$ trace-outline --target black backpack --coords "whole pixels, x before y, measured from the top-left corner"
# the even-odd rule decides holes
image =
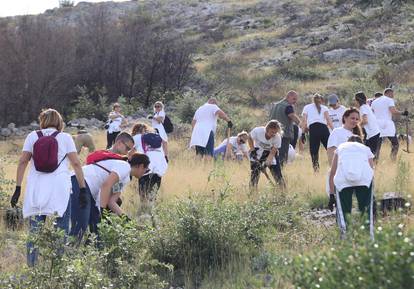
[[[174,129],[174,127],[169,117],[167,116],[165,116],[163,124],[165,131],[167,134],[170,133],[172,133]]]

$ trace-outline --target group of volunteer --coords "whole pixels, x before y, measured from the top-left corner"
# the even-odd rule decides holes
[[[276,183],[282,190],[286,186],[282,173],[291,153],[297,146],[302,147],[308,138],[313,169],[319,171],[319,149],[321,143],[327,151],[330,170],[329,178],[330,208],[336,205],[341,228],[346,226],[345,220],[352,207],[352,193],[356,194],[360,210],[364,212],[372,209],[372,191],[374,160],[379,156],[382,140],[387,137],[392,143],[391,157],[395,160],[398,148],[395,125],[392,119],[393,115],[408,115],[407,111],[398,111],[395,106],[392,89],[386,88],[383,94],[376,94],[375,99],[369,100],[363,92],[356,93],[354,97],[355,107],[346,108],[340,104],[338,95],[329,95],[326,99],[320,94],[313,95],[312,102],[304,107],[300,117],[297,113],[298,92],[289,91],[283,99],[273,104],[268,121],[264,126],[254,127],[250,132],[242,131],[231,137],[232,120],[218,105],[217,99],[211,98],[196,110],[193,118],[190,147],[194,147],[198,158],[250,160],[250,187],[256,190],[262,172],[270,182],[268,169]],[[61,115],[55,109],[46,109],[39,114],[40,130],[32,132],[26,137],[17,169],[16,188],[11,200],[12,207],[16,206],[20,195],[25,169],[30,164],[23,204],[23,216],[30,219],[30,232],[35,233],[48,216],[57,215],[56,226],[64,230],[66,234],[74,236],[81,240],[87,230],[96,234],[104,209],[120,216],[125,215],[121,207],[121,193],[134,176],[138,179],[138,188],[141,204],[154,201],[162,180],[168,169],[168,136],[166,128],[167,118],[162,101],[156,101],[153,106],[153,114],[149,117],[152,126],[142,123],[135,123],[130,134],[122,130],[128,122],[121,112],[121,106],[116,102],[108,116],[106,150],[95,151],[95,146],[90,146],[86,164],[82,166],[78,156],[82,146],[81,138],[90,142],[91,135],[80,130],[75,140],[63,131],[64,125]],[[227,137],[218,146],[214,146],[218,118],[227,122]],[[35,266],[38,251],[29,241],[27,247],[27,261],[30,266]],[[74,171],[68,168],[69,163]]]

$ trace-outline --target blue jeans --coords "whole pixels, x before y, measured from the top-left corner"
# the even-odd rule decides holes
[[[88,227],[91,233],[97,233],[97,226],[99,222],[100,218],[100,213],[93,198],[88,185],[86,182],[87,202],[85,208],[80,208],[79,203],[79,196],[80,190],[78,182],[75,176],[71,177],[72,184],[71,207],[71,221],[72,225],[70,233],[71,236],[77,236],[80,240]]]
[[[196,155],[202,155],[200,156],[208,155],[213,156],[214,150],[214,134],[212,130],[209,135],[208,141],[206,145],[206,147],[198,146],[196,146]]]
[[[219,146],[214,149],[213,155],[215,159],[221,154],[223,159],[226,151],[227,144],[226,146],[226,144],[222,144],[224,145]]]
[[[71,199],[69,198],[68,206],[65,212],[62,217],[56,217],[56,228],[64,230],[65,234],[65,241],[67,235],[69,231],[70,209],[71,205]],[[29,231],[31,235],[37,233],[41,226],[45,221],[47,217],[46,215],[39,215],[37,216],[31,216],[29,219]],[[37,263],[38,255],[39,254],[38,249],[34,247],[33,241],[27,241],[27,262],[28,266],[33,267]],[[59,253],[63,253],[63,250]]]

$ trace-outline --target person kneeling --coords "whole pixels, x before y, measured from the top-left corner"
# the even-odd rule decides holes
[[[342,238],[346,230],[347,223],[352,209],[352,195],[355,193],[358,203],[358,208],[363,216],[367,211],[370,225],[370,231],[373,235],[373,198],[372,185],[374,173],[374,156],[369,147],[363,145],[361,137],[356,135],[352,135],[347,142],[340,144],[335,152],[330,173],[329,183],[330,185],[330,195],[329,208],[333,211],[333,205],[336,203],[338,223],[340,227]]]
[[[250,133],[248,141],[250,149],[250,157],[251,175],[250,184],[251,188],[257,188],[260,175],[262,171],[270,181],[266,172],[266,167],[269,167],[273,177],[278,184],[284,186],[280,163],[278,154],[278,150],[281,145],[281,126],[279,122],[275,120],[272,120],[267,123],[265,127],[255,127]]]

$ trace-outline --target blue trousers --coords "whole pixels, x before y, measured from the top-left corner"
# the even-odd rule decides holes
[[[72,176],[71,180],[72,182],[71,208],[71,227],[70,236],[77,236],[80,240],[89,226],[90,233],[97,233],[97,226],[100,220],[100,214],[99,210],[96,206],[95,201],[90,191],[88,184],[86,182],[87,202],[85,208],[80,208],[79,203],[79,196],[80,190],[78,182],[75,176]]]
[[[71,199],[69,199],[68,205],[66,210],[62,217],[57,217],[55,227],[64,230],[65,234],[65,241],[67,235],[69,232],[70,209],[71,207]],[[45,221],[47,217],[46,215],[40,215],[36,216],[31,216],[29,219],[29,230],[30,234],[36,234],[39,230]],[[38,248],[35,248],[32,241],[27,241],[27,262],[28,266],[33,267],[37,262],[39,253]],[[60,253],[63,253],[63,247],[62,250]]]
[[[209,135],[208,141],[206,145],[206,147],[198,146],[196,146],[196,155],[202,155],[200,156],[208,155],[213,156],[214,150],[214,134],[212,130]]]

